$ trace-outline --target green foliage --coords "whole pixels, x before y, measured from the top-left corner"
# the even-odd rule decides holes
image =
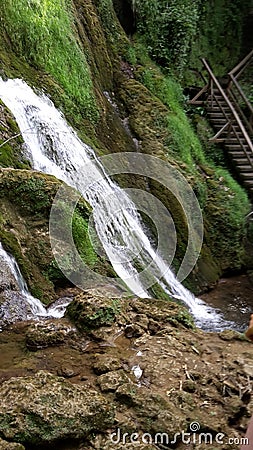
[[[160,64],[168,69],[173,69],[174,64],[177,66],[177,70],[181,73],[187,61],[186,57],[191,44],[192,40],[196,33],[199,15],[199,1],[179,0],[135,0],[135,5],[137,17],[137,23],[138,31],[143,35],[147,42],[150,55]]]
[[[102,308],[98,309],[93,315],[89,316],[87,316],[86,321],[86,325],[88,326],[90,325],[92,329],[93,328],[99,327],[105,325],[107,325],[114,322],[117,315],[119,314],[120,310],[120,301],[117,299],[112,299],[110,307]]]
[[[230,68],[238,58],[241,46],[243,19],[248,8],[248,0],[236,0],[232,2],[228,0],[215,0],[211,2],[207,0],[132,0],[136,11],[137,29],[147,46],[150,56],[168,70],[185,79],[191,74],[187,67],[193,67],[195,71],[202,66],[198,59],[204,56],[219,70],[217,74],[224,74],[224,68]]]
[[[191,124],[184,110],[184,106],[185,100],[180,86],[172,77],[162,75],[157,68],[153,67],[143,70],[141,76],[141,80],[146,87],[155,95],[159,98],[164,105],[168,108],[169,112],[166,119],[166,125],[168,133],[168,137],[165,143],[167,147],[185,163],[194,169],[194,163],[205,163],[205,157],[199,140],[191,125]]]
[[[35,213],[35,214],[39,213],[43,213],[50,207],[51,203],[50,199],[46,191],[46,185],[44,181],[38,178],[32,177],[17,185],[16,190],[17,199],[19,199],[19,203],[21,207],[29,212]]]
[[[71,5],[70,0],[3,0],[2,11],[4,15],[4,25],[15,50],[18,56],[26,60],[36,68],[49,72],[62,87],[70,98],[79,105],[84,115],[92,121],[96,121],[98,117],[98,113],[93,93],[91,77],[86,59],[84,54],[79,46],[73,31],[73,24],[74,20],[71,13]]]
[[[218,260],[222,268],[230,267],[232,269],[239,269],[242,264],[244,256],[244,249],[243,244],[246,237],[246,222],[245,218],[250,209],[250,204],[246,193],[243,189],[232,177],[227,170],[218,167],[215,172],[216,176],[216,180],[208,180],[208,201],[204,211],[208,228],[207,240],[214,255]]]
[[[89,266],[94,266],[98,259],[89,237],[88,228],[88,222],[81,214],[78,210],[75,210],[73,217],[72,224],[73,238],[77,249],[82,259],[87,262]]]
[[[98,5],[98,9],[99,15],[102,21],[103,26],[107,39],[110,44],[111,48],[118,54],[124,54],[128,47],[129,43],[127,38],[122,28],[117,20],[112,0],[99,0]]]
[[[204,57],[208,60],[217,76],[222,76],[236,64],[240,58],[242,41],[242,31],[244,19],[249,9],[249,4],[248,0],[236,0],[232,2],[229,0],[215,0],[213,3],[207,0],[199,3],[199,14],[200,18],[198,26],[198,31],[194,39],[194,43],[189,54],[188,63],[189,67],[200,70],[202,66],[199,58]],[[194,74],[187,71],[184,77],[185,81],[188,77],[188,84],[190,84],[189,77],[193,76],[194,82]]]

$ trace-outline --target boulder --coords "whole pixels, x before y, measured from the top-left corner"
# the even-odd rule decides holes
[[[110,326],[115,320],[120,311],[120,304],[121,300],[116,298],[109,298],[102,296],[96,296],[89,292],[85,292],[76,297],[67,308],[67,312],[70,317],[76,324],[80,329],[87,331],[98,328],[102,326]]]
[[[74,385],[62,378],[40,370],[34,377],[28,377],[12,378],[2,383],[0,390],[0,433],[4,438],[30,444],[50,444],[58,440],[84,438],[97,429],[102,430],[112,426],[114,419],[114,407],[102,395],[92,388]]]

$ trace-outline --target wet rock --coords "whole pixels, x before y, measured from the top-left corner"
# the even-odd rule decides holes
[[[83,293],[75,298],[73,302],[67,307],[67,312],[70,317],[76,324],[80,329],[85,330],[89,330],[96,329],[102,326],[110,326],[115,320],[120,311],[120,299],[110,298],[105,297],[101,296],[95,296],[90,293]]]
[[[121,368],[122,364],[120,360],[116,357],[112,355],[104,354],[105,355],[95,354],[94,357],[96,358],[96,362],[94,364],[93,369],[96,374],[100,375],[108,372],[117,370]]]
[[[8,442],[0,438],[0,449],[3,450],[25,450],[25,447],[22,445],[18,443],[14,443]]]
[[[18,283],[17,282],[14,275],[11,270],[6,260],[2,254],[1,253],[1,246],[0,248],[0,293],[6,290],[19,291]],[[0,303],[1,301],[1,296],[0,298]]]
[[[34,377],[11,378],[0,385],[0,434],[7,439],[11,439],[30,444],[48,444],[58,440],[83,438],[93,431],[98,429],[102,430],[112,426],[114,419],[114,410],[112,405],[100,394],[86,385],[85,387],[73,385],[61,378],[40,370]]]
[[[170,302],[168,308],[168,301],[157,299],[149,299],[140,299],[132,300],[130,303],[133,309],[137,313],[136,318],[141,317],[142,318],[144,314],[148,319],[149,323],[148,327],[154,332],[158,331],[162,328],[167,327],[170,325],[178,327],[182,326],[189,329],[194,328],[194,322],[192,316],[188,313],[187,309],[182,306],[172,302]]]
[[[115,371],[104,374],[99,376],[97,380],[98,385],[99,385],[102,392],[106,392],[110,391],[112,392],[116,391],[119,386],[130,381],[124,370],[117,370],[119,371]]]
[[[58,375],[63,377],[66,378],[71,378],[77,375],[78,375],[78,371],[74,370],[73,367],[72,367],[68,365],[63,365],[59,371],[58,370]]]
[[[144,331],[139,325],[135,324],[130,324],[132,325],[127,325],[125,329],[125,335],[127,338],[140,337],[144,332]]]
[[[26,297],[20,293],[15,291],[10,291],[6,290],[0,294],[0,328],[4,328],[7,326],[16,322],[28,320],[33,317],[32,309],[27,301]]]
[[[76,332],[76,328],[70,325],[67,325],[58,321],[48,321],[44,322],[40,322],[34,323],[29,326],[27,330],[26,337],[26,344],[29,350],[36,350],[48,347],[49,346],[54,346],[62,344],[69,338],[75,336]]]
[[[225,341],[238,340],[246,340],[244,334],[238,332],[233,330],[225,330],[219,333],[218,334],[221,339]]]
[[[116,398],[119,402],[128,406],[134,406],[135,404],[135,398],[137,391],[137,387],[132,382],[128,382],[123,384],[117,388],[116,394]]]

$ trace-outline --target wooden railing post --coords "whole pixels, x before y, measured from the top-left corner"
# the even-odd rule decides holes
[[[203,58],[202,60],[203,64],[207,71],[209,75],[210,80],[211,96],[211,105],[213,108],[214,94],[214,85],[218,91],[223,98],[229,109],[243,136],[253,157],[253,144],[240,118],[232,103],[231,102],[215,76],[212,71],[206,60]],[[242,145],[241,140],[238,136],[238,132],[235,132],[235,136],[239,143],[242,147],[245,154],[252,167],[253,164],[246,150],[244,145]],[[252,53],[253,55],[253,50]],[[225,116],[226,118],[226,113]]]

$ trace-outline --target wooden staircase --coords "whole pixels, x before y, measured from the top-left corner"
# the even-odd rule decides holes
[[[247,190],[252,201],[253,199],[253,107],[242,90],[238,80],[242,73],[253,61],[253,49],[221,82],[216,78],[206,60],[202,59],[203,64],[208,74],[208,81],[204,87],[189,103],[191,104],[204,105],[207,111],[207,116],[212,126],[216,133],[214,137],[210,140],[218,143],[222,143],[224,148],[228,155],[240,181]]]

